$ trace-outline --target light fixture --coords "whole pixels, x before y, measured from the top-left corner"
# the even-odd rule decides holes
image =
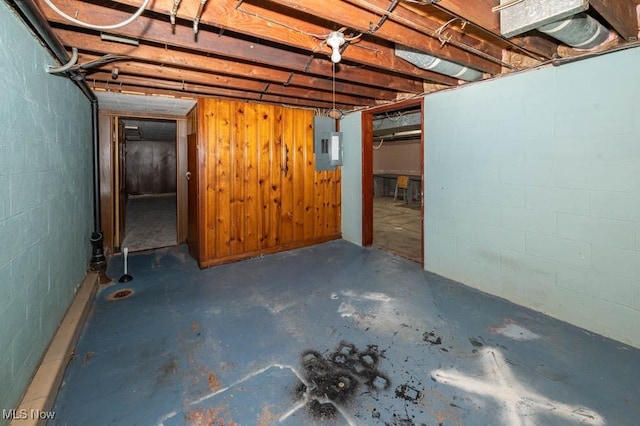
[[[104,41],[109,41],[122,43],[137,46],[139,45],[139,40],[137,39],[127,37],[101,32],[101,39]]]
[[[338,63],[341,59],[340,48],[345,42],[344,33],[337,31],[335,31],[330,33],[326,41],[328,46],[332,47],[332,52],[331,59],[333,63]]]

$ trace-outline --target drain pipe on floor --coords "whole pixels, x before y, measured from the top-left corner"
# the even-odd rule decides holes
[[[102,284],[111,281],[106,275],[107,262],[104,254],[103,233],[101,226],[100,181],[99,156],[98,99],[86,82],[82,74],[73,71],[65,73],[79,88],[91,103],[92,113],[92,145],[93,167],[93,209],[94,229],[90,237],[92,252],[90,263],[90,270],[98,273]],[[52,33],[48,22],[43,18],[33,0],[10,0],[6,3],[18,14],[55,58],[63,65],[69,63],[70,59],[66,49]]]

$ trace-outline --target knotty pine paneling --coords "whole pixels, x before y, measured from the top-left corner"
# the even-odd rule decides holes
[[[204,267],[253,256],[319,243],[340,237],[340,170],[315,172],[313,148],[313,111],[280,106],[201,98],[197,107],[203,135],[201,175],[205,180],[200,193],[204,228],[200,230],[200,240],[206,245],[201,251],[200,265]]]

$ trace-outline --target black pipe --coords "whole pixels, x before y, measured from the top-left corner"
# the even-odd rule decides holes
[[[100,273],[101,282],[109,282],[105,274],[107,263],[104,253],[103,236],[101,225],[100,184],[99,153],[99,134],[98,99],[86,82],[83,74],[74,71],[65,73],[79,88],[92,104],[92,144],[93,166],[93,203],[94,229],[91,235],[92,255],[90,263],[90,269]],[[61,64],[67,64],[70,59],[66,50],[60,41],[54,36],[48,23],[41,14],[32,0],[11,0],[7,2],[30,28],[49,51]]]
[[[91,101],[92,113],[92,142],[93,170],[93,186],[94,231],[91,235],[92,255],[90,265],[91,270],[101,273],[101,282],[105,282],[109,281],[106,277],[105,273],[107,265],[104,253],[103,236],[103,232],[101,226],[100,180],[99,147],[99,110],[97,98]]]

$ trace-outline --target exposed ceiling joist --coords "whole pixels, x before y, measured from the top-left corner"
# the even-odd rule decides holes
[[[589,0],[590,5],[608,21],[613,28],[627,41],[637,41],[639,29],[638,26],[638,15],[636,10],[637,2],[633,0]]]
[[[203,2],[196,0],[154,0],[148,3],[143,13],[124,26],[107,31],[113,35],[135,40],[137,46],[102,40],[100,31],[61,17],[42,0],[20,0],[35,3],[51,26],[53,34],[69,50],[79,49],[79,63],[72,69],[98,90],[182,97],[217,97],[293,105],[318,109],[352,109],[388,103],[465,83],[457,78],[470,78],[454,64],[477,70],[475,77],[485,78],[539,65],[550,58],[575,56],[582,53],[536,31],[530,31],[518,37],[507,38],[501,35],[498,12],[490,10],[502,0],[304,0],[220,0]],[[50,0],[70,16],[92,24],[109,25],[126,20],[141,6],[141,0]],[[636,39],[638,28],[636,7],[639,0],[593,0],[587,13],[621,36],[623,44]],[[333,66],[326,37],[333,31],[340,31],[345,39],[340,64]],[[396,56],[395,48],[400,45],[416,50],[422,59],[414,65]],[[605,52],[619,41],[612,38],[597,47]],[[176,5],[175,25],[171,25],[171,11]],[[196,29],[194,21],[201,7],[203,11]]]
[[[416,30],[399,24],[391,19],[381,25],[373,35],[397,43],[476,69],[494,74],[500,72],[500,65],[455,47],[449,44],[442,45],[441,41]],[[326,8],[326,0],[308,0],[304,2],[299,2],[295,0],[269,0],[270,3],[276,3],[312,15],[318,16],[324,19],[333,19],[339,25],[354,29],[365,34],[380,22],[381,16],[342,1],[333,3],[331,8]]]

